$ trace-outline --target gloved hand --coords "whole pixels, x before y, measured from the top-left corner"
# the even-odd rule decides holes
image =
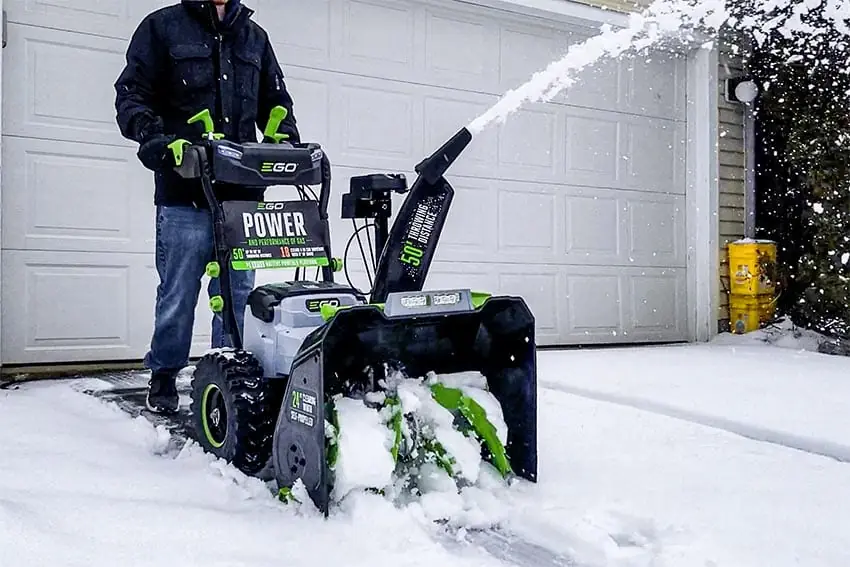
[[[158,171],[175,167],[174,153],[167,146],[178,138],[172,135],[157,134],[145,141],[140,147],[137,153],[138,158],[145,167],[153,171]]]
[[[292,148],[294,147],[292,143],[286,140],[282,140],[278,142],[274,139],[268,136],[264,136],[262,142],[262,143],[267,144],[274,144],[279,145],[285,147]]]

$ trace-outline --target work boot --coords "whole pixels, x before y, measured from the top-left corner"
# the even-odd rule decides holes
[[[176,413],[179,403],[179,398],[176,386],[176,373],[167,371],[160,371],[158,372],[153,372],[149,384],[149,388],[146,400],[146,406],[151,412],[158,413]]]

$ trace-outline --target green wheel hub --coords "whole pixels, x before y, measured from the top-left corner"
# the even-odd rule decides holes
[[[204,433],[208,442],[215,448],[221,448],[224,444],[227,433],[227,412],[224,395],[220,388],[215,384],[208,384],[203,392],[201,406],[201,415]]]

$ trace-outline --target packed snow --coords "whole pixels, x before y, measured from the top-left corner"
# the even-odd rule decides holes
[[[420,378],[411,378],[395,372],[387,379],[381,392],[367,394],[361,399],[336,397],[334,402],[335,424],[327,423],[331,438],[338,448],[338,456],[332,466],[335,487],[332,495],[335,501],[341,500],[354,489],[380,491],[398,503],[419,505],[430,520],[455,520],[458,515],[478,514],[476,498],[485,490],[507,486],[496,470],[481,459],[481,442],[471,430],[468,435],[455,427],[456,416],[435,399],[431,387],[436,384],[456,389],[479,403],[503,445],[507,440],[507,429],[499,403],[488,390],[486,378],[478,372],[464,372],[455,374],[439,375],[432,373]],[[398,417],[399,443],[395,443],[394,417]],[[438,456],[429,443],[438,444],[444,453],[443,457]],[[397,400],[397,404],[388,404],[387,400]],[[394,447],[400,464],[392,454]]]
[[[850,521],[850,465],[820,449],[850,445],[847,411],[850,358],[822,355],[809,350],[777,347],[745,337],[725,337],[706,345],[539,352],[539,484],[520,482],[507,486],[491,467],[482,466],[477,484],[462,489],[437,465],[422,466],[420,482],[424,497],[409,503],[393,503],[389,497],[353,488],[325,521],[310,504],[281,503],[269,486],[209,457],[191,442],[178,452],[171,449],[168,433],[81,392],[75,382],[32,383],[0,392],[0,566],[246,565],[316,562],[331,565],[501,565],[502,561],[472,545],[450,545],[437,537],[433,518],[443,517],[467,529],[497,524],[526,541],[572,557],[579,566],[744,567],[841,566],[850,564],[846,527]],[[386,446],[376,414],[349,410],[347,423],[373,435],[372,443]],[[373,471],[359,463],[356,472],[376,476],[361,484],[384,482],[388,464],[380,456]],[[412,393],[404,402],[414,405],[429,397]],[[461,529],[458,544],[472,538]]]

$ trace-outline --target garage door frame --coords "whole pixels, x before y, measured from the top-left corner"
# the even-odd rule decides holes
[[[5,54],[6,30],[6,15],[3,0],[0,0],[0,14],[2,14],[2,47],[0,53],[0,101],[3,101],[3,61]],[[3,316],[2,291],[3,274],[2,273],[2,263],[0,263],[0,341],[2,341],[4,325]],[[4,119],[2,109],[0,107],[0,189],[2,186],[2,180],[4,172],[2,161],[2,136]],[[0,190],[0,250],[2,250],[2,190]],[[3,368],[2,348],[0,348],[0,368]]]
[[[718,276],[719,262],[717,213],[719,209],[717,138],[717,49],[695,45],[687,49],[687,168],[686,172],[687,284],[688,338],[693,341],[706,341],[717,333],[717,319],[719,280]],[[626,24],[625,15],[563,0],[456,0],[457,2],[486,7],[549,20],[568,22],[573,25],[583,22],[594,29],[604,22],[615,26]],[[0,337],[4,326],[0,304]],[[2,80],[0,80],[0,97],[2,97]],[[0,61],[0,77],[2,77],[2,61]],[[0,135],[3,122],[0,115]],[[0,357],[0,368],[4,362]],[[0,0],[0,10],[4,1]]]

